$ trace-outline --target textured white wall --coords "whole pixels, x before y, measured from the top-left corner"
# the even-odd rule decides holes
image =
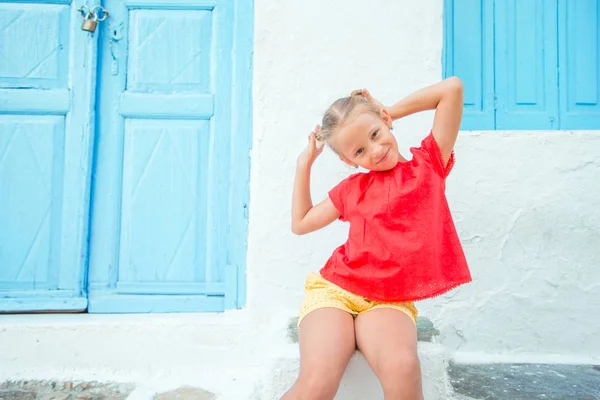
[[[457,148],[458,162],[447,191],[461,238],[472,268],[474,283],[455,293],[427,303],[427,313],[438,322],[444,342],[450,349],[518,354],[537,353],[600,357],[600,321],[597,317],[600,307],[600,214],[598,199],[600,192],[600,132],[541,131],[537,132],[512,131],[508,132],[471,132],[462,134]]]
[[[457,146],[457,164],[448,184],[448,196],[472,271],[474,283],[439,298],[419,303],[422,314],[431,317],[441,331],[441,340],[452,351],[516,355],[557,355],[600,358],[599,319],[595,317],[600,306],[600,213],[597,206],[600,193],[600,132],[461,132]],[[332,101],[356,88],[366,87],[387,104],[423,86],[441,80],[442,20],[442,0],[422,2],[376,1],[297,1],[277,2],[260,0],[256,1],[254,85],[254,139],[252,157],[250,224],[248,260],[248,310],[259,319],[290,317],[297,314],[306,273],[319,270],[333,249],[343,241],[348,228],[340,222],[306,237],[294,237],[290,231],[291,196],[296,157],[306,143],[306,136]],[[337,181],[352,172],[328,150],[314,166],[312,190],[314,202],[320,201]],[[397,122],[396,131],[404,155],[427,134],[434,114],[425,113]]]

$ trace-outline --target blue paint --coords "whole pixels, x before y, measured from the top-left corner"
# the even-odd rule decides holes
[[[444,8],[444,39],[443,76],[457,75],[463,80],[465,88],[464,118],[460,129],[477,130],[600,129],[600,14],[598,0],[533,1],[499,0],[490,1],[478,0],[446,0]]]
[[[212,77],[208,72],[213,55],[212,51],[213,37],[213,19],[228,2],[224,2],[213,10],[150,10],[146,8],[129,10],[130,27],[128,38],[130,48],[136,50],[130,53],[127,75],[127,91],[142,93],[155,92],[179,93],[183,92],[202,93],[208,92]],[[188,34],[180,37],[174,37],[171,32],[175,28],[170,22],[177,21],[176,31]],[[219,27],[215,26],[215,33],[219,33]],[[174,46],[172,40],[176,40],[178,45]],[[186,51],[180,50],[179,46],[183,46]],[[227,28],[232,28],[230,23]]]
[[[16,114],[25,113],[31,115],[65,115],[71,110],[70,92],[66,89],[59,89],[43,90],[28,87],[16,89],[0,89],[0,114]],[[0,85],[5,86],[1,82]]]
[[[543,0],[521,1],[513,0],[509,1],[496,1],[495,6],[496,50],[495,54],[496,64],[496,93],[497,97],[496,128],[502,130],[525,129],[558,129],[558,98],[557,83],[558,79],[557,58],[557,39],[556,2]]]
[[[493,42],[493,3],[486,0],[461,1],[457,0],[446,0],[444,11],[444,77],[455,76],[460,77],[464,85],[464,109],[461,129],[465,130],[486,129],[494,129],[495,124],[494,103],[494,65]]]
[[[72,310],[79,311],[86,308],[85,280],[88,195],[89,191],[92,125],[90,121],[92,106],[92,70],[95,42],[80,34],[80,21],[72,21],[70,16],[76,14],[75,5],[2,3],[0,7],[0,46],[9,62],[0,65],[0,205],[0,305],[0,311]],[[36,45],[23,52],[23,38]]]
[[[254,14],[253,1],[241,0],[235,0],[234,22],[233,65],[234,70],[233,77],[231,143],[231,171],[230,178],[231,186],[229,198],[231,213],[229,218],[230,224],[229,232],[230,240],[230,262],[228,278],[228,282],[235,282],[235,285],[228,285],[225,298],[226,308],[242,308],[246,303],[246,261],[249,207],[250,157],[252,142],[252,84],[254,36]]]
[[[180,312],[184,313],[197,312],[222,312],[224,309],[224,296],[205,296],[201,295],[193,296],[183,294],[170,296],[153,294],[151,295],[131,295],[115,294],[110,292],[98,293],[90,293],[89,300],[91,312],[114,313],[167,313]]]
[[[108,25],[100,29],[97,130],[90,244],[90,312],[150,312],[221,311],[244,303],[238,299],[240,269],[245,269],[247,217],[251,130],[250,59],[252,52],[251,14],[235,14],[247,10],[231,0],[214,2],[125,2],[110,0],[103,5],[111,12],[112,24],[120,27],[120,41],[105,40],[116,33]],[[232,99],[234,92],[242,98]]]
[[[41,293],[36,293],[36,297],[21,297],[17,298],[7,297],[0,298],[1,312],[16,313],[28,312],[42,310],[48,310],[60,312],[64,311],[68,312],[85,311],[87,307],[87,298],[83,297],[59,297],[61,296],[50,297]]]
[[[136,118],[126,119],[124,127],[123,176],[121,208],[121,235],[119,261],[118,282],[141,282],[169,284],[173,282],[193,282],[201,279],[207,257],[203,247],[209,233],[206,221],[206,185],[202,185],[209,170],[207,157],[200,157],[198,153],[207,148],[209,137],[209,122],[205,120],[195,121],[152,121]]]
[[[18,65],[0,64],[0,190],[11,195],[0,197],[0,263],[0,311],[59,310],[101,312],[214,312],[245,305],[245,266],[248,217],[252,109],[251,94],[253,31],[253,2],[225,0],[215,1],[129,1],[109,0],[102,3],[112,15],[93,35],[82,31],[78,11],[82,1],[56,4],[0,4],[0,28],[9,24],[19,32],[12,36],[36,40],[28,20],[43,14],[46,32],[55,32],[35,41],[42,44]],[[0,34],[1,47],[11,49],[4,37]],[[45,47],[49,53],[45,60],[38,59]],[[69,58],[73,60],[73,71],[66,71]]]
[[[186,93],[168,94],[126,92],[120,97],[119,112],[122,117],[129,118],[164,119],[210,119],[214,113],[214,96],[210,94],[200,93]]]
[[[211,61],[211,72],[214,77],[212,84],[212,89],[215,93],[215,112],[211,125],[211,137],[209,145],[209,171],[207,186],[209,194],[207,201],[207,209],[212,211],[207,212],[207,229],[210,233],[207,237],[206,279],[210,281],[222,281],[226,279],[226,273],[230,266],[229,239],[228,234],[230,205],[228,199],[229,191],[230,167],[231,119],[232,54],[233,29],[222,29],[220,36],[220,49],[216,51]],[[214,24],[218,27],[233,26],[233,2],[227,2],[221,4],[213,10],[215,20]],[[226,64],[229,68],[222,68]]]
[[[230,0],[157,0],[127,0],[127,6],[132,9],[141,8],[148,10],[158,9],[179,10],[212,10],[218,5]]]
[[[51,89],[66,88],[68,79],[68,71],[69,39],[70,27],[69,23],[71,7],[67,5],[55,4],[12,4],[6,2],[0,5],[0,48],[3,56],[0,65],[0,74],[3,88],[26,88]],[[14,36],[19,34],[29,35],[36,45],[24,46],[21,38]]]
[[[227,286],[224,282],[208,283],[176,282],[171,282],[167,283],[163,282],[156,283],[136,282],[119,282],[117,284],[116,291],[121,294],[167,294],[180,295],[185,294],[192,295],[197,294],[221,296],[225,291]]]
[[[566,0],[559,2],[558,32],[560,44],[559,49],[560,105],[561,129],[600,129],[600,2],[592,0]]]
[[[46,4],[71,4],[72,0],[10,0],[11,3],[21,3],[21,4],[25,3]]]

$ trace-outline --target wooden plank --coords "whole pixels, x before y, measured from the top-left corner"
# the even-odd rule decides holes
[[[63,115],[67,114],[71,108],[70,95],[70,91],[66,89],[40,90],[36,89],[0,89],[0,113],[13,114],[24,114]]]
[[[126,91],[122,95],[119,109],[121,116],[128,118],[167,119],[209,119],[213,116],[214,102],[214,96],[211,94],[199,93],[181,93],[173,94],[139,93]]]

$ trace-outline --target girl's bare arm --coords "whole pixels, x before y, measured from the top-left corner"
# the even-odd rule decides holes
[[[323,149],[323,144],[318,144],[316,140],[316,131],[309,136],[309,142],[307,147],[298,158],[294,186],[292,202],[292,233],[299,235],[307,234],[322,228],[330,224],[339,218],[340,214],[329,198],[314,206],[313,205],[310,192],[310,175],[312,166],[314,162]]]

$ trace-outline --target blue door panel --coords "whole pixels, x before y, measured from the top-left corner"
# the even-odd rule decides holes
[[[538,0],[526,1],[509,0],[495,2],[496,28],[496,82],[497,98],[496,129],[558,129],[558,98],[556,89],[558,84],[557,59],[557,3],[553,1]]]
[[[446,0],[444,12],[446,16],[444,20],[445,25],[444,62],[444,77],[457,76],[464,82],[464,109],[461,129],[465,130],[480,129],[494,129],[494,83],[493,28],[494,24],[493,11],[493,3],[486,0],[472,0],[466,1]]]
[[[234,104],[232,98],[233,77],[237,68],[243,68],[240,78],[249,80],[251,41],[234,41],[234,19],[237,2],[226,0],[213,2],[187,1],[176,3],[155,1],[150,5],[129,1],[108,0],[104,5],[111,13],[110,22],[100,28],[98,115],[92,210],[91,214],[89,312],[168,312],[219,311],[240,305],[238,288],[245,283],[240,273],[244,269],[246,224],[250,132],[248,127],[232,132],[233,123],[249,123],[250,87],[247,83],[239,89],[240,103]],[[234,45],[239,49],[239,65],[234,64]],[[240,140],[241,147],[232,148],[233,139]],[[249,23],[240,35],[251,34]],[[239,17],[242,21],[253,16],[249,13]],[[237,104],[239,115],[233,112]],[[241,156],[234,161],[232,155]]]
[[[119,266],[119,279],[117,287],[156,285],[157,281],[164,285],[202,281],[206,278],[207,196],[206,192],[208,161],[209,122],[205,120],[195,121],[127,119],[124,128],[123,176],[122,189]]]
[[[0,289],[36,290],[34,289],[55,290],[59,289],[59,268],[62,203],[62,180],[63,174],[65,126],[64,116],[0,115],[0,182],[2,182],[2,196],[0,196],[0,220],[2,224],[0,235],[2,268],[0,268]]]
[[[600,2],[596,0],[564,0],[559,3],[559,36],[561,45],[559,49],[560,95],[561,129],[600,129]]]
[[[90,116],[93,108],[92,83],[94,40],[79,29],[80,20],[74,4],[40,4],[0,3],[0,312],[55,310],[80,311],[87,307],[87,299],[84,287],[92,127]],[[28,43],[36,45],[23,46],[23,37]]]
[[[67,4],[24,4],[2,2],[0,6],[0,76],[2,88],[16,88],[63,89],[67,88],[68,72],[69,36],[71,29],[72,7]],[[24,46],[23,38],[27,38],[27,42],[35,45]]]

